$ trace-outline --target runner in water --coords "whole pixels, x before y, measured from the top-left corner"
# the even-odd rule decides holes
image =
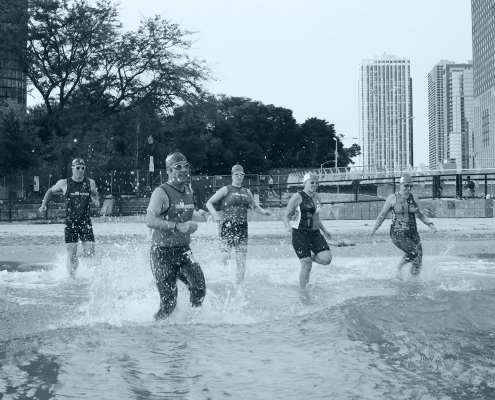
[[[247,250],[248,236],[247,208],[250,208],[259,213],[266,215],[272,215],[268,210],[263,210],[260,206],[255,204],[253,196],[249,189],[242,187],[242,183],[244,178],[244,171],[241,165],[237,164],[232,167],[232,184],[221,188],[207,201],[206,206],[213,217],[215,221],[219,222],[219,229],[222,257],[222,264],[226,265],[229,259],[232,247],[235,248],[237,269],[236,278],[236,283],[239,284],[244,280]],[[213,205],[221,202],[222,215],[221,217]]]
[[[81,158],[77,158],[72,161],[72,177],[67,179],[61,179],[53,186],[47,190],[38,212],[44,212],[53,194],[63,192],[66,201],[65,240],[68,253],[67,268],[70,277],[74,277],[78,266],[77,245],[79,240],[83,243],[83,255],[87,257],[93,257],[95,252],[94,237],[90,215],[90,204],[92,199],[97,207],[100,207],[100,202],[94,179],[84,178],[85,168],[85,163]]]
[[[301,263],[301,270],[299,279],[301,288],[305,288],[308,283],[313,261],[322,265],[329,265],[332,260],[332,255],[328,244],[320,231],[330,240],[332,235],[325,228],[320,220],[321,200],[317,192],[318,178],[316,174],[310,173],[306,173],[303,178],[304,189],[298,192],[291,197],[286,208],[283,219],[287,232],[292,234],[292,241],[293,247]],[[295,214],[295,220],[291,226],[290,218]]]
[[[413,180],[410,175],[406,174],[400,178],[400,191],[390,195],[387,199],[382,210],[378,216],[370,236],[373,236],[385,219],[390,211],[392,212],[392,221],[390,229],[390,235],[393,243],[401,250],[405,253],[397,267],[397,278],[401,280],[401,270],[404,265],[410,262],[411,264],[410,272],[414,275],[419,275],[422,264],[422,257],[423,253],[421,241],[417,228],[416,219],[416,215],[425,224],[435,232],[436,229],[433,223],[429,221],[420,208],[418,198],[411,191],[413,187]]]
[[[194,202],[192,192],[188,184],[190,165],[184,155],[179,152],[172,152],[166,159],[166,165],[168,176],[168,181],[153,191],[147,211],[146,222],[148,227],[154,229],[151,246],[150,255],[151,267],[160,296],[160,307],[155,316],[156,320],[165,318],[171,314],[176,307],[177,299],[177,280],[181,280],[188,288],[190,295],[190,300],[193,307],[200,307],[206,294],[206,288],[204,276],[200,266],[193,258],[189,245],[191,240],[189,236],[198,229],[197,221],[206,221],[194,208]]]

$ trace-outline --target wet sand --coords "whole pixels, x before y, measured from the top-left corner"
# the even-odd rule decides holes
[[[64,224],[31,224],[11,223],[0,225],[0,270],[15,271],[30,271],[33,263],[51,263],[64,252]],[[419,221],[418,226],[422,239],[425,257],[447,254],[466,258],[495,259],[495,250],[491,249],[495,233],[495,219],[470,218],[468,219],[433,219],[438,233],[432,232]],[[340,221],[324,221],[324,225],[338,239],[349,239],[357,244],[351,247],[331,247],[335,259],[339,257],[400,257],[401,253],[390,241],[389,235],[390,219],[384,222],[374,237],[368,237],[375,222],[358,220]],[[95,218],[93,224],[96,241],[97,254],[111,255],[119,250],[119,246],[149,246],[150,238],[150,231],[143,222],[133,222],[137,219],[131,218],[103,222]],[[282,221],[249,222],[250,246],[248,256],[254,259],[277,257],[296,257],[291,246],[290,237],[286,234]],[[201,223],[199,229],[192,237],[192,245],[193,251],[199,247],[216,245],[218,224],[210,222]]]

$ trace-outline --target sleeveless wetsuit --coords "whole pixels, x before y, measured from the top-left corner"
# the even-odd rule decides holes
[[[405,253],[404,260],[408,262],[413,262],[411,269],[411,273],[418,274],[422,263],[422,246],[420,237],[417,229],[416,216],[416,212],[409,212],[409,207],[418,207],[411,193],[406,200],[397,192],[395,195],[396,201],[392,208],[392,221],[390,231],[391,238],[394,244]]]
[[[160,308],[154,318],[160,319],[170,315],[177,305],[177,280],[179,279],[188,287],[190,294],[190,300],[193,306],[197,307],[201,305],[206,293],[206,288],[204,276],[200,266],[193,258],[190,247],[190,233],[184,233],[177,230],[157,230],[153,232],[150,254],[151,267],[161,299]],[[191,221],[194,210],[194,202],[191,190],[187,184],[182,191],[166,183],[157,188],[165,192],[169,199],[169,207],[161,212],[161,218],[168,221],[181,223]]]
[[[311,257],[311,252],[316,254],[329,249],[328,244],[319,229],[320,223],[319,213],[321,209],[321,201],[317,193],[312,198],[303,191],[299,192],[302,200],[295,212],[295,218],[292,224],[292,241],[293,247],[299,259]]]
[[[67,178],[67,189],[65,195],[66,202],[65,239],[65,243],[76,243],[80,240],[83,242],[94,242],[94,236],[90,216],[91,188],[89,179],[85,178],[80,182],[76,182],[71,178]]]
[[[236,187],[232,185],[226,185],[228,192],[222,200],[222,218],[219,226],[220,232],[220,236],[223,246],[227,248],[242,245],[247,245],[248,235],[247,209],[253,207],[254,203],[247,189],[243,187]]]

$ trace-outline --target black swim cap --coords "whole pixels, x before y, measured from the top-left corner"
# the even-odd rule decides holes
[[[178,163],[185,162],[187,162],[187,160],[185,156],[182,153],[178,152],[173,152],[168,155],[166,159],[166,168],[172,167],[174,165]]]

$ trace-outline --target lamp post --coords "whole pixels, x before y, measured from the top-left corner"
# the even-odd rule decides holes
[[[150,182],[150,189],[153,190],[154,172],[154,167],[153,148],[154,138],[150,135],[148,138],[148,143],[150,147],[149,150],[149,162]]]
[[[338,158],[338,149],[337,145],[338,143],[338,139],[335,135],[334,139],[335,141],[335,167],[337,170]]]
[[[327,161],[326,161],[320,165],[320,174],[324,173],[323,172],[323,165],[327,164],[328,163],[333,162],[333,160],[329,160]]]

